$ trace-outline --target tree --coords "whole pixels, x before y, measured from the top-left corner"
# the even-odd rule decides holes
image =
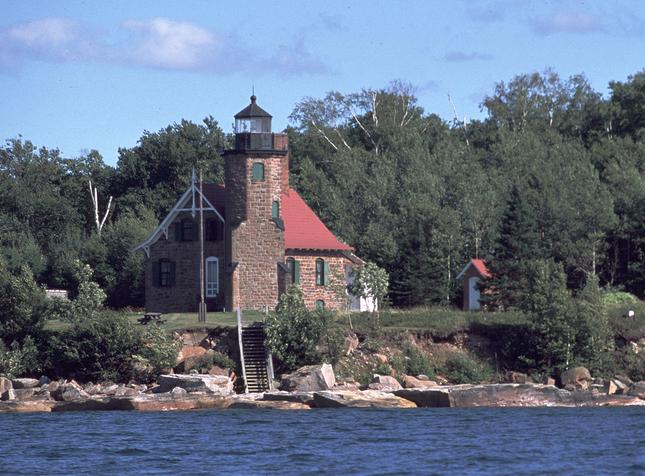
[[[566,278],[561,265],[549,260],[536,260],[533,264],[533,269],[530,277],[526,310],[530,311],[533,333],[535,338],[534,349],[538,366],[546,371],[563,370],[569,367],[575,355],[577,335],[575,311],[566,287]]]
[[[492,277],[483,284],[488,289],[482,300],[494,306],[501,306],[506,309],[526,307],[526,302],[529,286],[528,280],[531,268],[535,265],[535,261],[543,257],[535,212],[529,205],[517,186],[513,186],[506,210],[503,216],[500,228],[499,240],[492,257],[487,260]]]
[[[605,354],[613,348],[611,344],[612,338],[607,312],[603,303],[597,276],[589,274],[585,286],[578,296],[576,301],[578,317],[577,353],[592,370],[602,370]]]
[[[382,302],[388,291],[388,276],[386,271],[373,263],[367,262],[362,266],[354,268],[353,273],[353,281],[350,290],[351,294],[367,299],[373,299],[375,311],[382,307]]]

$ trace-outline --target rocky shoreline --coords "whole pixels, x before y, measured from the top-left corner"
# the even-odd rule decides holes
[[[375,382],[366,389],[353,388],[345,382],[340,384],[328,378],[331,367],[316,366],[288,380],[284,387],[291,389],[250,394],[233,394],[233,381],[225,376],[201,375],[162,375],[158,384],[150,387],[145,385],[89,384],[82,386],[73,381],[50,381],[45,377],[39,379],[8,379],[0,376],[0,413],[62,412],[69,411],[163,411],[237,408],[262,409],[303,410],[322,408],[406,408],[429,407],[469,408],[478,407],[591,407],[614,406],[645,406],[645,382],[635,382],[622,394],[601,393],[597,389],[585,390],[569,390],[550,385],[527,383],[460,385],[419,385],[415,388],[403,388],[385,376],[375,376]]]

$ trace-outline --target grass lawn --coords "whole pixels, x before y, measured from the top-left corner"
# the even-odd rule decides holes
[[[447,336],[453,333],[466,330],[473,324],[492,325],[500,324],[511,325],[527,324],[527,316],[519,312],[467,312],[446,308],[421,307],[404,310],[394,309],[381,311],[379,315],[380,327],[401,330],[429,331],[438,336]],[[376,317],[367,313],[352,315],[353,324],[357,329],[373,327]],[[347,317],[341,318],[347,323]]]
[[[236,312],[208,312],[206,322],[198,322],[198,317],[196,312],[193,313],[172,313],[162,314],[161,318],[163,322],[162,326],[165,330],[170,331],[181,329],[211,329],[221,327],[233,327],[237,326]],[[71,325],[66,322],[55,320],[48,320],[45,324],[45,329],[50,331],[59,332],[64,330]],[[253,311],[244,311],[243,316],[244,322],[262,321],[264,316],[261,312]],[[135,325],[142,327],[146,327],[137,321],[143,316],[143,312],[126,312],[125,314]]]

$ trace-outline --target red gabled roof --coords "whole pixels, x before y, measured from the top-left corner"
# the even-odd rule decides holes
[[[311,209],[295,190],[289,189],[281,195],[281,216],[285,225],[285,249],[337,250],[351,251],[354,248],[339,241]]]
[[[289,189],[281,194],[281,217],[285,226],[285,249],[331,250],[353,251],[352,247],[345,244],[338,240],[311,209],[295,190]],[[203,184],[204,195],[211,204],[225,217],[225,189],[223,185],[213,184]]]
[[[488,269],[484,260],[480,259],[471,259],[471,263],[483,277],[488,278],[492,277],[492,275]]]

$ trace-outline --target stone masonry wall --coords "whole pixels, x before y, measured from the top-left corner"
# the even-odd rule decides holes
[[[197,312],[200,297],[199,272],[200,249],[199,240],[193,241],[176,241],[174,223],[169,227],[168,240],[163,236],[150,247],[150,257],[146,259],[145,273],[146,293],[146,311],[151,312]],[[224,304],[224,298],[227,285],[226,281],[224,251],[224,241],[204,241],[204,257],[214,256],[219,259],[219,295],[215,298],[206,298],[207,309],[210,311],[221,310]],[[175,263],[175,286],[161,287],[154,286],[152,272],[152,264],[162,259],[166,259]],[[190,213],[183,213],[178,215],[175,222],[191,217]],[[198,216],[194,223],[198,224]]]
[[[350,261],[338,252],[328,251],[317,251],[287,250],[285,259],[291,257],[300,262],[300,283],[299,285],[303,292],[305,304],[310,309],[315,309],[315,304],[317,300],[323,300],[327,309],[344,310],[346,305],[344,270],[346,265],[351,265]],[[315,263],[318,258],[325,260],[329,265],[329,284],[325,286],[316,284],[316,278]]]
[[[284,233],[272,219],[272,201],[280,201],[282,176],[282,164],[286,155],[252,153],[251,155],[227,154],[225,170],[227,191],[242,188],[245,192],[243,197],[238,193],[228,195],[226,204],[227,216],[233,218],[228,222],[227,233],[230,238],[230,257],[237,265],[231,277],[232,288],[228,297],[228,305],[232,308],[253,309],[274,308],[277,302],[279,292],[278,273],[278,263],[284,262]],[[255,162],[263,162],[265,169],[264,181],[252,181],[252,167]]]

